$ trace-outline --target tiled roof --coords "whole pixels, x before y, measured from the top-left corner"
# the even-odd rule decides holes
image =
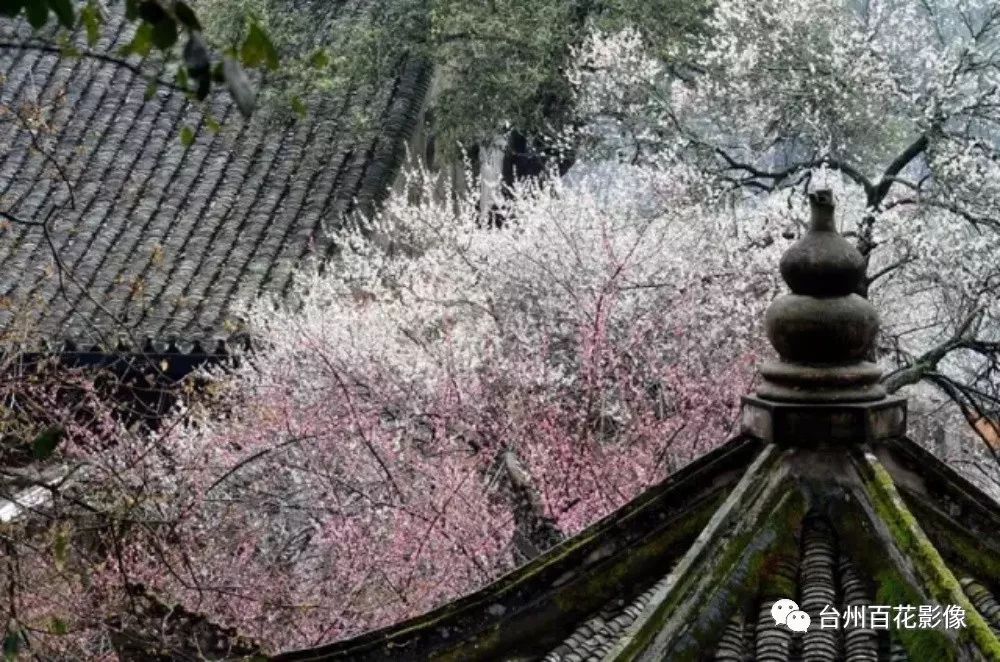
[[[704,657],[719,662],[825,660],[916,660],[921,658],[909,654],[903,641],[886,629],[862,626],[853,621],[846,627],[813,628],[800,635],[774,622],[771,611],[776,601],[787,596],[797,596],[799,606],[817,626],[823,622],[823,610],[828,604],[844,615],[850,607],[856,615],[880,603],[876,598],[876,584],[851,557],[850,545],[841,539],[828,519],[819,513],[810,513],[802,522],[793,553],[778,558],[770,576],[766,578],[758,597],[735,611],[712,643],[710,654]],[[579,627],[561,644],[543,658],[543,662],[576,662],[601,659],[626,638],[627,630],[649,606],[654,596],[669,587],[676,578],[669,573],[627,606],[619,600]],[[962,575],[959,581],[969,599],[995,633],[1000,636],[1000,605],[984,582]],[[892,622],[895,612],[882,610]]]
[[[88,58],[66,58],[39,50],[0,47],[0,104],[11,109],[42,108],[33,123],[36,139],[54,154],[72,184],[74,205],[52,166],[32,145],[31,134],[9,116],[0,135],[0,205],[18,218],[37,221],[59,206],[51,221],[53,243],[69,272],[61,287],[49,246],[40,228],[7,223],[0,230],[0,336],[12,343],[24,324],[29,342],[72,340],[78,348],[113,347],[123,335],[133,345],[173,338],[210,347],[239,327],[232,310],[241,301],[260,294],[285,292],[294,267],[309,255],[323,255],[328,247],[323,231],[343,213],[368,208],[386,192],[402,155],[402,143],[416,122],[428,82],[427,65],[402,58],[396,73],[379,86],[354,81],[318,100],[304,120],[267,118],[262,111],[245,122],[226,93],[215,93],[208,105],[224,127],[217,135],[205,123],[202,113],[178,92],[162,87],[146,101],[147,81],[126,68]],[[373,4],[365,0],[303,4],[329,25],[333,41],[364,21]],[[129,41],[133,26],[121,20],[122,2],[106,3],[110,19],[96,52],[113,51]],[[31,38],[31,30],[23,21],[0,21],[0,42],[12,43]],[[178,138],[183,126],[197,130],[196,141],[187,149]]]
[[[630,602],[618,597],[614,599],[604,606],[601,610],[578,626],[573,633],[545,656],[542,662],[576,662],[592,658],[599,658],[608,653],[614,644],[619,641],[627,630],[647,607],[657,592],[666,588],[672,582],[672,576],[668,574]]]
[[[414,620],[347,641],[277,656],[275,661],[421,659],[582,661],[601,660],[840,661],[1000,660],[1000,541],[1000,507],[913,441],[900,437],[872,446],[786,448],[741,437],[694,463],[601,522],[483,590]],[[898,605],[918,606],[961,607],[965,627],[945,628],[939,610],[936,628],[905,628],[893,624]],[[886,630],[867,619],[863,625],[838,619],[837,628],[823,628],[821,614],[887,605],[890,625]],[[781,598],[794,599],[813,621],[807,632],[794,632],[773,620],[770,608]]]

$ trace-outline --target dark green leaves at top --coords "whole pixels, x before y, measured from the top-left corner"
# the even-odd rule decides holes
[[[0,13],[9,16],[16,16],[23,7],[30,25],[35,29],[39,29],[47,23],[50,11],[54,13],[61,26],[67,29],[72,29],[76,22],[76,14],[73,0],[3,0],[0,4]]]
[[[25,6],[25,10],[29,23],[33,28],[38,29],[44,26],[47,21],[49,12],[48,4],[43,0],[27,0]]]
[[[124,55],[134,54],[142,56],[148,56],[153,47],[166,52],[177,43],[182,25],[155,0],[147,0],[140,2],[133,0],[127,0],[126,5],[126,17],[140,22],[131,43],[121,49]]]
[[[138,4],[136,12],[145,24],[152,26],[150,36],[152,43],[161,50],[167,50],[177,42],[178,34],[178,27],[173,17],[155,0],[146,0]]]
[[[278,69],[279,59],[277,51],[270,39],[256,21],[252,21],[246,38],[240,50],[240,59],[244,66],[252,68],[264,66],[271,70]]]
[[[161,50],[166,50],[173,46],[178,40],[178,32],[177,25],[171,17],[166,17],[152,24],[152,40],[154,45]]]
[[[201,34],[201,26],[191,0],[117,0],[124,3],[126,19],[135,25],[135,30],[129,43],[118,50],[120,56],[148,57],[155,50],[164,52],[169,61],[171,52],[184,37],[183,66],[177,70],[177,84],[194,99],[203,100],[208,97],[214,84],[225,84],[242,114],[248,117],[256,106],[256,92],[246,72],[249,68],[275,70],[280,66],[278,51],[264,29],[256,20],[250,19],[246,36],[242,43],[220,60],[221,53],[212,53]],[[45,26],[52,13],[64,29],[61,52],[65,55],[80,56],[71,31],[75,28],[85,34],[88,45],[93,48],[101,40],[101,27],[105,20],[100,0],[0,0],[0,15],[14,17],[23,14],[36,30]],[[330,65],[330,57],[326,51],[317,51],[312,58],[312,66],[321,69]],[[292,105],[297,114],[304,115],[305,107],[301,100],[296,98]],[[148,98],[156,92],[152,84],[147,91]],[[186,143],[187,133],[181,136]]]
[[[50,457],[64,437],[65,433],[63,428],[56,426],[52,426],[41,432],[32,442],[32,454],[36,460],[44,460]]]
[[[47,0],[48,7],[52,10],[61,25],[65,28],[72,29],[75,23],[75,11],[71,0]]]
[[[169,18],[168,14],[156,0],[144,0],[138,4],[137,13],[141,19],[151,24],[156,24]]]
[[[11,17],[17,16],[25,6],[27,0],[0,0],[0,15]]]
[[[197,18],[195,13],[187,3],[182,1],[175,2],[174,11],[175,15],[178,21],[188,29],[192,31],[201,31],[202,28]]]

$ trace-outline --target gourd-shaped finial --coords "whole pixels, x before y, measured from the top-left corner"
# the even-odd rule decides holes
[[[879,325],[878,316],[871,303],[854,292],[864,275],[865,264],[860,252],[837,232],[834,219],[834,205],[831,190],[821,190],[810,194],[811,220],[807,233],[786,252],[780,263],[781,274],[793,293],[777,297],[768,309],[765,322],[768,337],[782,360],[762,365],[763,382],[757,393],[760,397],[775,401],[840,402],[875,400],[886,396],[878,382],[881,371],[867,359],[871,356]]]

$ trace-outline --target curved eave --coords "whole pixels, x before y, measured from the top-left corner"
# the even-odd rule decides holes
[[[718,660],[756,659],[776,646],[795,659],[836,660],[848,645],[872,659],[972,659],[1000,660],[1000,604],[1000,547],[980,533],[1000,524],[1000,508],[965,480],[905,438],[874,446],[784,448],[741,437],[684,469],[607,518],[525,566],[476,593],[407,622],[332,645],[277,655],[274,660],[459,659],[463,660],[522,659],[686,660],[714,650]],[[965,611],[967,627],[958,631],[899,632],[851,636],[810,630],[804,636],[768,622],[769,606],[779,597],[795,596],[817,612],[816,595],[825,595],[837,604],[956,604]],[[948,513],[933,505],[947,494]]]
[[[666,563],[683,555],[763,446],[759,441],[740,437],[690,464],[615,513],[478,592],[403,623],[331,645],[280,654],[271,659],[283,662],[318,660],[514,659],[539,657],[569,634],[579,622],[614,597],[631,598],[648,588],[648,577],[661,575]]]

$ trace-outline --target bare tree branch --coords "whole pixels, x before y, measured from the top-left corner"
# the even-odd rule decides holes
[[[894,393],[904,386],[915,384],[931,373],[936,371],[938,365],[943,358],[956,349],[973,347],[978,342],[970,332],[974,333],[974,328],[982,318],[983,308],[977,308],[960,324],[953,335],[945,341],[924,353],[911,364],[892,371],[883,376],[882,382],[888,393]]]

